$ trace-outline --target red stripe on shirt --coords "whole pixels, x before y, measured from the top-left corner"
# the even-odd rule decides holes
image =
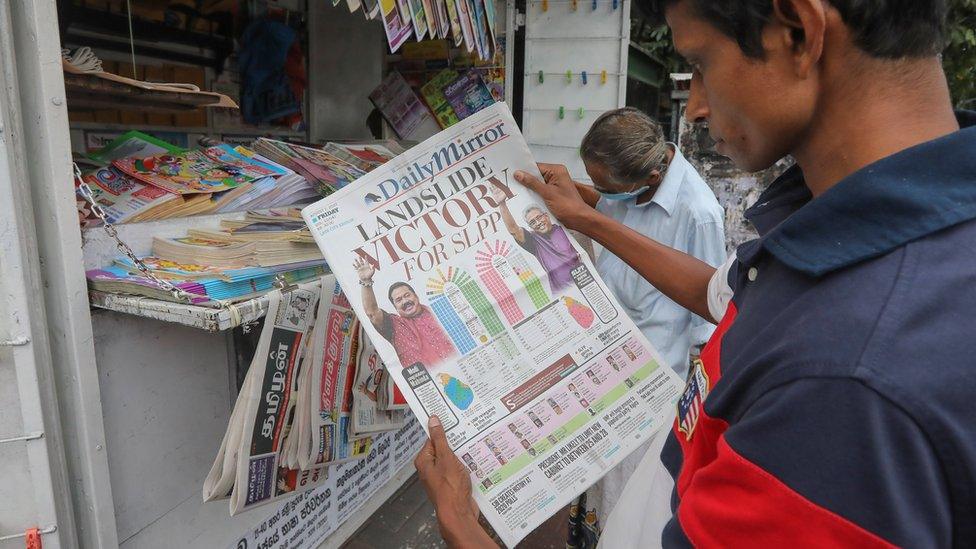
[[[703,409],[698,411],[697,422],[690,441],[678,428],[678,420],[676,419],[673,433],[680,444],[683,456],[681,470],[676,481],[677,494],[680,498],[696,470],[713,460],[716,454],[715,443],[728,427],[728,423],[722,420],[710,417]],[[713,391],[721,376],[720,356],[722,339],[733,323],[737,314],[737,308],[731,301],[725,314],[702,351],[701,358],[709,383],[709,392]],[[707,396],[701,404],[702,408],[707,400]]]
[[[895,547],[883,539],[848,520],[806,499],[769,473],[740,455],[728,444],[723,435],[717,443],[717,455],[711,463],[696,472],[682,495],[678,511],[678,520],[685,534],[693,545],[700,547],[789,547],[794,549],[833,547],[884,548]]]

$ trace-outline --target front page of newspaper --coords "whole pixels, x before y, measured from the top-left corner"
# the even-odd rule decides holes
[[[435,414],[443,421],[451,447],[470,470],[475,500],[505,543],[512,546],[578,495],[670,420],[681,384],[614,299],[579,246],[547,210],[539,198],[514,180],[515,169],[540,174],[506,105],[496,103],[431,138],[332,195],[304,209],[302,213],[355,312],[410,407],[424,425]]]

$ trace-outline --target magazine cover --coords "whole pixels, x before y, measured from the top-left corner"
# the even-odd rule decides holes
[[[455,47],[461,46],[463,39],[463,34],[455,0],[445,0],[445,6],[447,11],[450,28],[453,38],[453,43]]]
[[[534,194],[513,180],[515,169],[542,177],[505,103],[497,103],[427,140],[340,191],[301,211],[352,307],[394,381],[423,425],[435,413],[443,422],[450,446],[470,471],[474,496],[481,510],[507,545],[512,546],[560,509],[670,421],[682,384],[628,317],[597,274],[587,255]]]
[[[165,154],[143,158],[121,158],[113,161],[113,165],[126,174],[139,180],[176,194],[203,193],[212,193],[227,190],[269,175],[267,168],[257,165],[244,165],[238,162],[226,163],[213,159],[203,151],[190,151],[185,153]]]
[[[421,92],[428,106],[435,116],[442,129],[449,127],[458,122],[459,119],[453,108],[444,95],[443,88],[447,86],[458,79],[459,75],[456,71],[449,69],[444,69],[422,87]]]
[[[454,0],[456,8],[462,29],[463,39],[465,46],[465,50],[470,53],[476,50],[473,25],[469,8],[468,0]]]
[[[458,79],[444,86],[443,94],[458,118],[463,120],[475,113],[495,103],[495,99],[477,71],[469,70]]]
[[[398,8],[396,0],[379,0],[379,6],[380,12],[391,53],[395,53],[411,35],[412,31],[409,21],[409,11]]]
[[[431,122],[431,114],[413,91],[399,72],[392,71],[383,81],[369,96],[374,105],[380,110],[383,116],[401,139],[407,138],[426,123]]]
[[[109,223],[122,223],[133,220],[152,209],[174,200],[178,200],[179,196],[158,187],[146,184],[128,176],[112,166],[108,166],[82,175],[84,180],[92,191],[92,198],[101,205]],[[93,213],[90,217],[93,222],[99,221]]]

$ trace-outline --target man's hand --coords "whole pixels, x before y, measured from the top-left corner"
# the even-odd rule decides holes
[[[375,273],[375,270],[369,262],[361,258],[358,258],[354,261],[353,266],[356,270],[359,277],[360,281],[367,283],[371,282]]]
[[[549,210],[568,228],[585,233],[588,218],[594,214],[593,208],[588,205],[581,196],[566,167],[562,165],[539,163],[538,167],[543,176],[544,182],[524,171],[516,171],[514,176],[517,181],[541,196]]]
[[[451,547],[498,548],[478,523],[479,510],[472,496],[469,472],[450,449],[442,424],[436,416],[431,416],[429,423],[429,432],[430,438],[416,457],[414,463],[429,498],[435,508],[442,536]]]
[[[497,204],[501,205],[506,202],[508,197],[503,190],[499,186],[494,183],[495,179],[494,176],[488,180],[491,184],[492,193],[492,197]]]

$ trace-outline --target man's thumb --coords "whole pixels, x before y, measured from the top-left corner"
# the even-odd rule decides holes
[[[538,192],[540,188],[544,183],[534,176],[524,171],[519,170],[514,173],[514,177],[517,181],[533,191]]]
[[[428,425],[429,437],[434,446],[435,451],[438,458],[443,457],[451,452],[446,436],[444,428],[438,417],[435,415],[430,417]]]

